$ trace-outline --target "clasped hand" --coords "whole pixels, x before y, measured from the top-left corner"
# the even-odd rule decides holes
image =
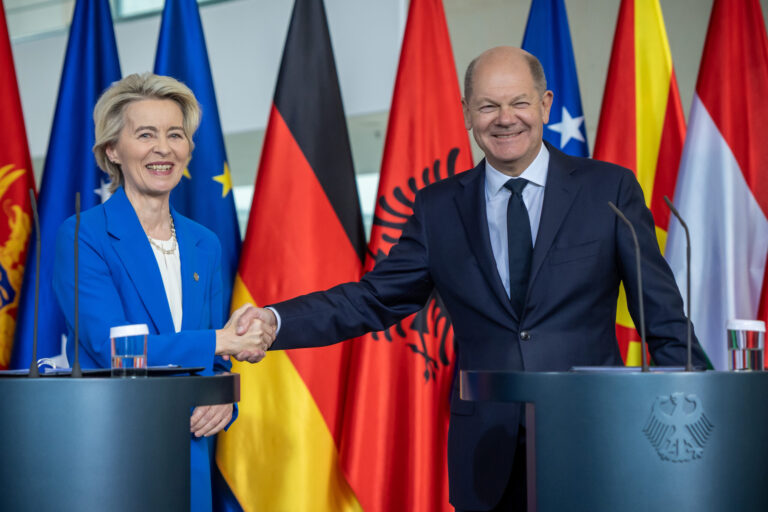
[[[216,354],[226,358],[230,356],[240,361],[246,361],[253,363],[261,361],[265,356],[267,351],[274,341],[276,335],[277,323],[275,315],[272,311],[256,307],[250,304],[246,304],[235,311],[222,329],[216,331]]]

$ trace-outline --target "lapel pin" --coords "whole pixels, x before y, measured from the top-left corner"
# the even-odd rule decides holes
[[[199,277],[198,273],[195,272],[193,275],[193,277],[195,281],[199,281]]]

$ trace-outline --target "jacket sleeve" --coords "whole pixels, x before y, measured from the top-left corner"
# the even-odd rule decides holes
[[[322,292],[316,292],[273,305],[281,316],[281,327],[272,349],[282,349],[323,346],[359,336],[368,332],[380,331],[422,308],[434,287],[428,265],[428,249],[423,192],[419,192],[416,196],[413,215],[409,219],[397,244],[393,246],[388,256],[382,260],[358,282],[346,283]]]

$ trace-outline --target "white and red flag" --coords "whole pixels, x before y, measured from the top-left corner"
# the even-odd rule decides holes
[[[695,93],[689,118],[688,131],[678,177],[675,204],[691,230],[692,317],[697,335],[713,367],[721,371],[727,367],[726,338],[726,322],[732,318],[754,319],[759,315],[761,299],[767,291],[764,285],[768,244],[768,145],[765,141],[763,124],[768,117],[768,41],[759,0],[715,0],[712,11]],[[681,290],[685,290],[685,234],[675,220],[670,225],[666,254]]]

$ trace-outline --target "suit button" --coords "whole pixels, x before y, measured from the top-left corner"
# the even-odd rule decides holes
[[[531,339],[531,335],[529,331],[524,331],[526,330],[519,332],[519,336],[522,341],[527,341]]]

